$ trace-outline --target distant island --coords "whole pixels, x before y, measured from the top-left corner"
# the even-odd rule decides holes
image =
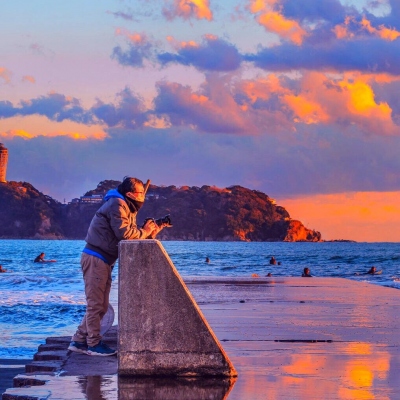
[[[287,210],[276,204],[275,200],[264,193],[239,186],[233,186],[226,188],[219,188],[212,186],[193,187],[159,186],[151,185],[147,193],[145,203],[138,215],[138,222],[140,226],[146,217],[161,218],[169,213],[174,227],[164,229],[157,237],[161,240],[211,241],[279,241],[294,242],[298,241],[315,242],[322,241],[320,232],[306,228],[300,221],[291,219]],[[12,181],[0,183],[0,238],[28,239],[84,239],[92,217],[100,206],[104,195],[108,190],[116,187],[121,182],[112,180],[106,180],[99,183],[96,188],[87,192],[79,199],[74,199],[70,204],[63,204],[40,192],[29,183]]]

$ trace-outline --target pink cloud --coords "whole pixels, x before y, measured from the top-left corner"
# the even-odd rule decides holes
[[[36,81],[34,77],[29,75],[26,75],[22,77],[22,82],[25,82],[36,83]]]
[[[11,79],[11,75],[12,75],[11,71],[4,67],[0,67],[0,78],[6,83],[10,83]]]

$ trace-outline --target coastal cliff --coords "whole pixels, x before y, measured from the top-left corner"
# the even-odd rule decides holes
[[[226,188],[219,188],[210,186],[194,187],[184,186],[180,187],[170,186],[166,187],[151,185],[147,193],[146,200],[138,215],[138,222],[140,226],[146,217],[160,218],[170,213],[173,227],[164,229],[157,237],[161,240],[228,241],[321,241],[321,234],[304,226],[300,221],[292,220],[286,209],[275,204],[274,200],[262,192],[237,186]],[[27,182],[9,182],[0,184],[0,237],[9,238],[83,239],[93,216],[100,204],[78,202],[69,204],[63,204],[40,192]],[[87,192],[84,196],[104,195],[108,190],[117,186],[119,181],[101,181],[96,188]]]

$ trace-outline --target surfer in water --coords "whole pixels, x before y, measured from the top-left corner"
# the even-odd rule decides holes
[[[355,273],[355,275],[368,275],[366,274],[373,275],[380,275],[382,272],[382,270],[379,270],[379,272],[375,266],[372,266],[367,272],[363,273]]]
[[[45,253],[40,253],[34,260],[35,263],[46,262],[56,262],[56,260],[46,260],[44,259],[45,255]]]

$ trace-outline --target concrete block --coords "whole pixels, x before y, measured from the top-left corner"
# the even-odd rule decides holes
[[[118,373],[122,376],[153,376],[157,375],[182,376],[236,376],[237,374],[229,359],[165,250],[158,240],[137,240],[133,241],[121,241],[119,247],[119,300]]]

